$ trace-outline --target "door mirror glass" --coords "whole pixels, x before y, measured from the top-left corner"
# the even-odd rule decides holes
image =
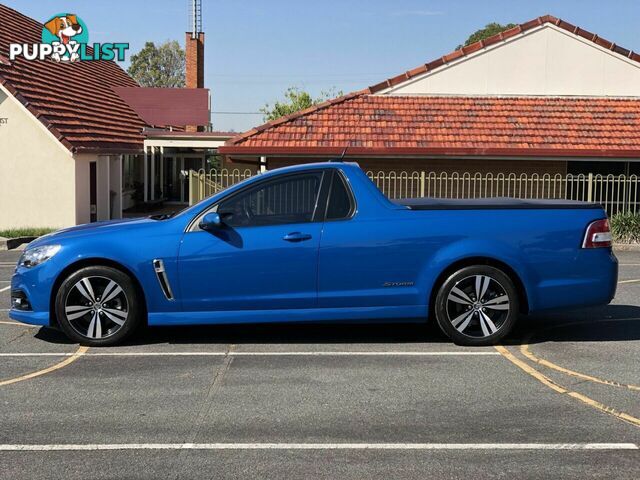
[[[220,217],[218,213],[214,212],[210,212],[204,216],[199,224],[199,228],[206,231],[210,230],[214,230],[222,226],[222,222]]]

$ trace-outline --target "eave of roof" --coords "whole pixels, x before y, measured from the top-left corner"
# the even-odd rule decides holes
[[[345,153],[345,158],[365,157],[419,157],[428,156],[432,157],[449,156],[461,157],[468,156],[509,157],[516,157],[556,158],[560,159],[571,158],[588,158],[592,157],[605,158],[640,158],[640,149],[619,149],[615,150],[591,148],[507,148],[421,147],[417,148],[397,147],[382,148],[374,147],[354,147],[348,146]],[[237,154],[254,156],[261,155],[280,156],[284,157],[297,155],[326,157],[340,155],[345,150],[345,146],[337,147],[281,147],[275,146],[234,148],[229,146],[223,146],[218,149],[219,153],[227,155]]]
[[[218,131],[202,132],[174,131],[147,130],[142,133],[147,138],[174,138],[187,139],[191,138],[196,139],[204,139],[208,138],[215,139],[230,139],[237,135],[237,132]]]

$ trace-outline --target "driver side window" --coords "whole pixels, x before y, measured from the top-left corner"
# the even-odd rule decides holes
[[[261,226],[294,223],[303,223],[313,221],[322,178],[322,172],[313,172],[293,175],[259,185],[220,203],[217,212],[224,223],[232,227]]]

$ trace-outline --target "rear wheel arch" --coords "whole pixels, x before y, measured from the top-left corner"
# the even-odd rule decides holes
[[[116,269],[129,276],[136,288],[136,293],[140,296],[142,311],[145,324],[147,320],[147,303],[144,291],[140,282],[134,273],[129,269],[120,263],[106,258],[95,257],[83,259],[73,263],[64,268],[57,277],[52,288],[50,296],[50,326],[58,326],[58,323],[55,310],[55,306],[57,293],[64,280],[70,275],[79,270],[86,267],[102,266]]]
[[[520,309],[520,313],[524,314],[528,313],[529,309],[528,297],[526,289],[518,273],[510,266],[504,262],[491,257],[483,256],[475,256],[458,260],[447,266],[438,276],[432,286],[429,299],[429,316],[432,317],[434,312],[435,301],[439,290],[449,276],[463,268],[476,265],[487,265],[499,269],[509,277],[513,282],[517,290]]]

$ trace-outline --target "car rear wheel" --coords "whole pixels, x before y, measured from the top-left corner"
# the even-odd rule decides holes
[[[490,266],[478,265],[462,268],[448,277],[438,291],[435,303],[435,314],[437,322],[443,332],[458,345],[477,346],[494,345],[510,332],[517,319],[519,310],[518,295],[513,282],[503,271]]]
[[[55,307],[57,318],[62,330],[72,339],[84,345],[95,346],[105,346],[119,343],[133,332],[140,322],[140,311],[138,295],[134,284],[129,276],[117,269],[101,266],[82,268],[68,276],[62,283],[57,293]]]

